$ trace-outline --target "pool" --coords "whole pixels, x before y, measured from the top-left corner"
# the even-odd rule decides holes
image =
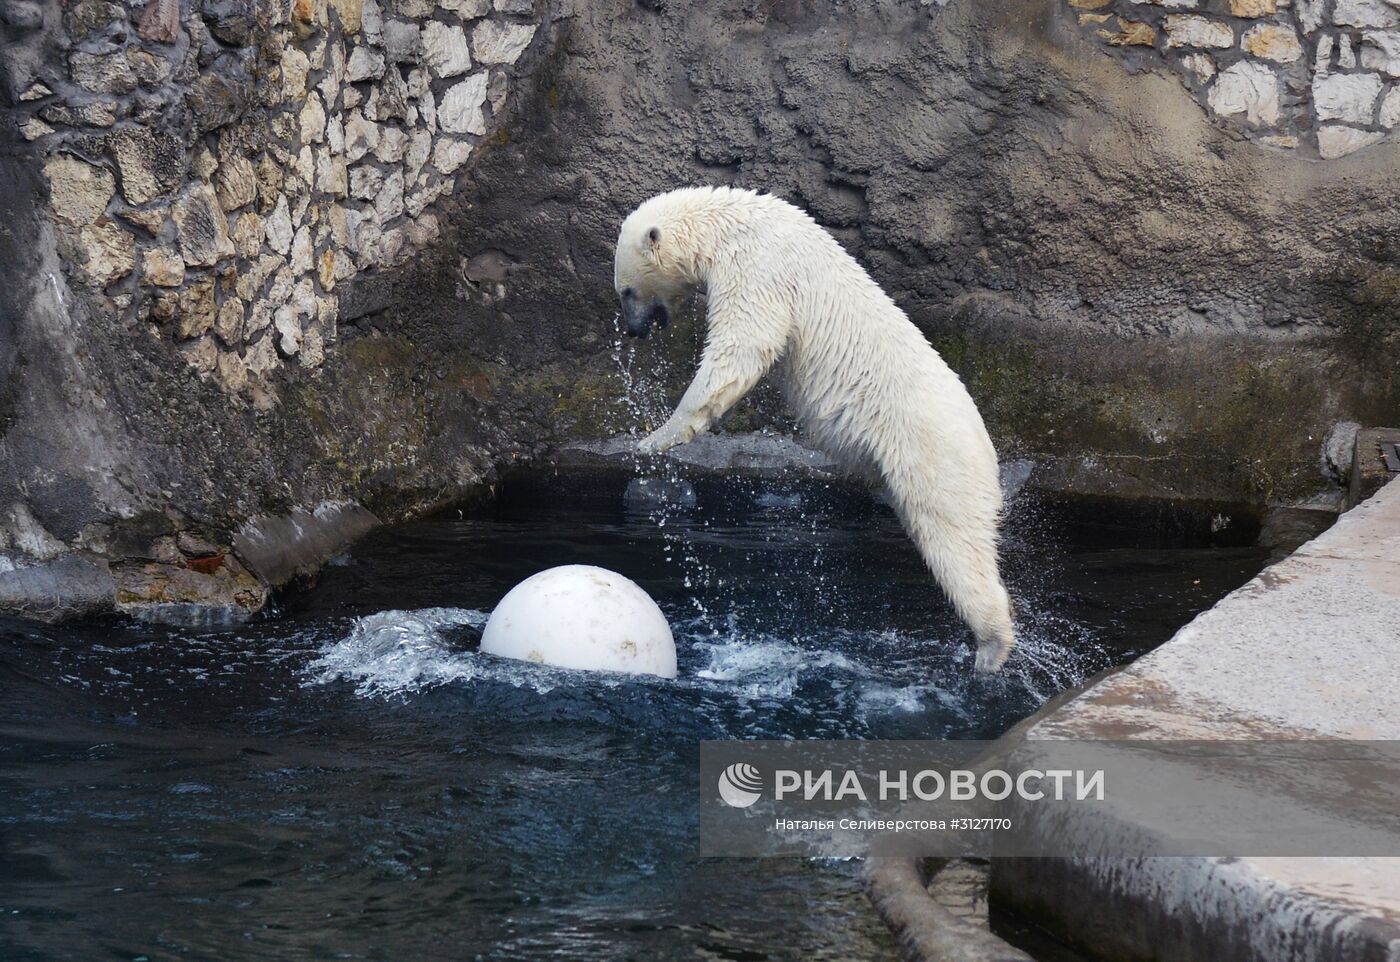
[[[697,742],[725,738],[993,738],[1061,690],[1159,645],[1195,613],[1255,574],[1267,559],[1242,521],[1204,511],[1017,499],[1006,524],[1005,575],[1017,603],[1022,645],[1001,677],[973,677],[971,637],[942,599],[890,511],[864,491],[807,480],[697,479],[641,492],[624,472],[528,474],[507,482],[496,499],[445,517],[382,528],[329,565],[312,586],[282,596],[269,616],[233,629],[178,629],[112,621],[55,627],[5,620],[0,635],[0,959],[82,959],[894,959],[895,949],[845,862],[697,859]],[[579,674],[485,656],[474,651],[483,617],[511,585],[546,566],[598,564],[630,576],[655,596],[676,630],[681,676],[671,681]]]

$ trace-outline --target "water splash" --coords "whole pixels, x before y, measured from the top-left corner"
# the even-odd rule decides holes
[[[359,695],[378,697],[405,694],[451,682],[480,676],[473,659],[454,651],[448,639],[452,629],[484,626],[488,615],[478,610],[451,608],[427,608],[414,611],[390,610],[355,619],[347,636],[327,646],[307,667],[311,683],[356,682]]]

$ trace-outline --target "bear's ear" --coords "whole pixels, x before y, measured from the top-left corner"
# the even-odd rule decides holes
[[[648,231],[646,235],[646,241],[649,249],[654,250],[658,247],[661,239],[661,232],[659,227],[653,226]]]

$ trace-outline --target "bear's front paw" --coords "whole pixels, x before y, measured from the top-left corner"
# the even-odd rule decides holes
[[[638,443],[638,450],[644,454],[660,454],[678,445],[686,443],[694,437],[694,430],[688,427],[677,429],[662,427]]]

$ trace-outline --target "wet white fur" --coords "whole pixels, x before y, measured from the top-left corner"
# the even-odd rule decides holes
[[[975,404],[959,379],[898,307],[840,245],[803,212],[778,198],[730,188],[688,188],[660,195],[643,203],[623,224],[615,255],[616,288],[633,287],[644,304],[661,297],[673,304],[692,289],[703,288],[708,296],[707,336],[699,370],[669,421],[640,444],[643,451],[659,452],[688,441],[720,418],[775,364],[790,404],[813,441],[853,472],[882,481],[901,520],[933,574],[978,639],[977,670],[994,671],[1003,664],[1014,643],[1010,602],[998,572],[996,544],[1001,502],[996,453]]]

